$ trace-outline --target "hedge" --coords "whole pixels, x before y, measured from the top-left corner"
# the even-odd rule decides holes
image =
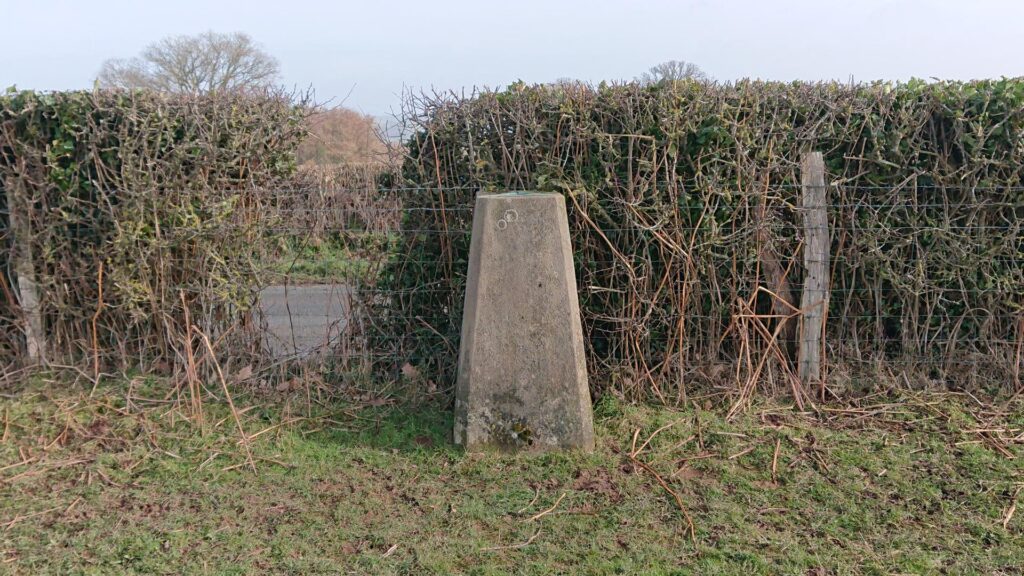
[[[140,91],[16,92],[0,97],[0,206],[5,206],[11,193],[21,193],[29,216],[36,279],[43,297],[42,311],[52,363],[79,364],[89,358],[89,372],[100,373],[101,368],[140,366],[147,368],[185,359],[188,323],[196,325],[222,349],[247,339],[238,323],[255,299],[264,199],[257,191],[294,171],[294,153],[302,134],[303,108],[282,95],[169,96]],[[4,302],[0,307],[0,353],[5,364],[20,352],[20,314],[9,293],[13,284],[8,263],[12,250],[23,249],[6,234],[0,256],[8,273],[2,280]],[[9,223],[5,212],[0,225],[5,231]]]
[[[922,82],[857,84],[744,81],[725,85],[688,81],[655,85],[513,85],[499,92],[418,97],[408,103],[410,132],[402,174],[406,208],[402,246],[382,278],[382,287],[402,292],[377,306],[391,320],[378,344],[433,377],[452,382],[458,342],[473,199],[478,192],[509,190],[558,191],[567,198],[592,384],[596,391],[677,403],[692,390],[725,387],[744,396],[756,388],[816,398],[861,385],[876,387],[878,376],[976,389],[1005,390],[1019,387],[1024,306],[1024,241],[1020,229],[1024,208],[1024,82],[1018,78],[969,82]],[[789,303],[798,304],[802,277],[799,161],[802,151],[823,152],[829,181],[833,288],[827,327],[828,387],[823,390],[799,389],[793,381],[794,326],[784,326],[774,346],[770,337]]]

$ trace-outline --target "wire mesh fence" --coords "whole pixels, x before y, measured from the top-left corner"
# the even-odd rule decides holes
[[[1020,390],[1024,343],[1024,206],[1011,189],[931,190],[831,185],[825,206],[800,206],[797,186],[767,186],[754,192],[670,190],[651,195],[639,190],[612,215],[591,199],[602,191],[567,192],[576,273],[592,386],[626,395],[679,403],[697,390],[727,389],[748,397],[755,390],[817,398],[875,386],[880,379],[901,384]],[[210,333],[214,350],[226,354],[244,340],[247,352],[238,362],[272,367],[315,366],[333,375],[376,374],[446,389],[453,381],[475,195],[492,191],[469,185],[443,188],[383,185],[369,177],[359,185],[324,185],[257,190],[252,196],[260,220],[253,241],[261,244],[253,285],[241,287],[247,299],[228,309],[230,326]],[[799,300],[809,260],[804,253],[803,213],[823,207],[827,215],[829,288],[823,344],[824,364],[820,390],[803,387],[796,369],[804,313]],[[97,337],[63,343],[52,304],[60,294],[43,294],[43,315],[64,357],[50,360],[97,374],[116,365],[117,343]],[[169,312],[154,304],[154,314],[187,312],[196,318],[227,289],[214,280],[162,284],[159,302],[173,303]],[[169,247],[188,242],[216,242],[254,224],[246,218],[226,218],[200,228],[164,229],[160,240]],[[23,326],[14,276],[8,266],[2,293],[8,326]],[[93,337],[105,314],[99,298],[83,316]],[[109,278],[93,277],[96,294],[125,289]],[[147,367],[146,351],[135,350],[123,364]],[[197,341],[185,333],[171,337],[189,340],[191,353],[202,354]],[[169,269],[195,265],[184,258],[162,263]],[[184,366],[189,355],[178,350],[170,356]],[[697,197],[715,202],[689,203]]]

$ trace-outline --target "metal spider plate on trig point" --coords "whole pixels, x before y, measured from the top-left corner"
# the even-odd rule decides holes
[[[478,196],[475,208],[458,370],[455,418],[455,441],[469,449],[491,447],[502,449],[545,450],[560,448],[592,449],[594,441],[591,406],[586,370],[577,292],[564,197],[556,193],[516,193]]]

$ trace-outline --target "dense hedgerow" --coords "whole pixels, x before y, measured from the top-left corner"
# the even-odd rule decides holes
[[[78,359],[116,360],[116,364],[152,366],[162,360],[182,360],[186,316],[226,350],[229,341],[244,340],[237,323],[254,300],[258,257],[263,244],[260,188],[294,172],[295,150],[302,135],[303,108],[282,95],[169,96],[140,91],[14,92],[0,98],[0,206],[14,193],[22,193],[30,215],[31,243],[51,362],[72,364]],[[2,279],[0,352],[7,363],[19,350],[10,273]],[[8,261],[11,250],[19,249],[6,234],[0,257]],[[8,221],[5,213],[0,228],[6,230]]]
[[[649,86],[521,85],[469,97],[435,96],[410,101],[412,131],[402,175],[406,192],[403,246],[382,282],[404,293],[382,304],[392,315],[388,344],[423,369],[450,379],[457,351],[473,198],[480,191],[515,189],[557,191],[566,195],[593,387],[599,391],[612,388],[632,397],[680,398],[696,383],[729,381],[792,390],[795,318],[779,330],[778,346],[769,345],[780,316],[791,313],[782,301],[798,304],[802,277],[799,159],[802,151],[821,151],[826,159],[832,233],[832,294],[826,346],[831,365],[828,383],[837,392],[852,369],[875,363],[884,372],[957,384],[1018,385],[1024,290],[1024,243],[1020,229],[1024,208],[1024,80],[1006,80],[854,85],[746,81],[725,85],[685,82]]]

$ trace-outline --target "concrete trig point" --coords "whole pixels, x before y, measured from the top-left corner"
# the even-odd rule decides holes
[[[501,449],[546,450],[561,448],[593,449],[594,441],[591,405],[584,354],[578,298],[564,197],[554,193],[508,193],[478,196],[474,215],[458,370],[455,415],[455,441],[469,449],[492,447]]]

